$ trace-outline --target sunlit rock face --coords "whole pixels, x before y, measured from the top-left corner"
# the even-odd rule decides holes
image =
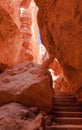
[[[28,8],[30,4],[30,2],[33,0],[21,0],[20,7],[24,8]]]
[[[26,1],[24,0],[21,2],[20,9],[20,21],[21,23],[20,30],[23,36],[23,45],[20,56],[20,62],[23,62],[27,60],[32,61],[32,60],[36,62],[38,62],[39,49],[38,42],[38,32],[37,17],[37,13],[38,9],[34,1],[35,0],[31,0],[31,2],[29,2],[29,0]]]
[[[38,22],[40,29],[42,41],[43,43],[46,47],[49,53],[49,55],[56,57],[60,63],[63,69],[64,74],[65,76],[68,80],[71,85],[70,85],[72,93],[77,97],[79,101],[82,101],[82,62],[82,0],[51,0],[53,1],[47,0],[46,2],[43,0],[35,0],[39,8],[38,17]]]
[[[42,69],[41,66],[37,65],[36,63],[30,62],[26,62],[15,66],[12,68],[8,70],[7,70],[0,75],[0,105],[1,105],[15,101],[28,106],[35,106],[39,108],[39,109],[44,111],[45,112],[49,112],[51,111],[53,107],[53,103],[54,93],[52,86],[52,79],[50,73],[47,69]]]
[[[12,17],[14,22],[15,22],[18,27],[20,27],[19,14],[19,7],[22,0],[0,0],[0,6],[5,9],[6,12]]]
[[[13,19],[13,15],[11,16],[7,9],[8,7],[9,9],[8,3],[6,6],[5,3],[7,2],[2,1],[4,2],[0,1],[0,67],[2,63],[2,65],[4,65],[8,66],[12,66],[12,65],[17,63],[18,62],[19,54],[20,56],[20,51],[22,47],[22,36],[18,27],[17,26],[17,25]]]
[[[71,93],[71,90],[70,85],[65,78],[63,74],[59,75],[59,77],[55,80],[54,81],[54,85],[53,85],[55,93],[56,92],[60,92],[67,93]]]
[[[39,47],[39,64],[43,64],[48,58],[48,54],[46,48],[42,45],[44,44],[40,44]]]
[[[38,10],[33,0],[30,4],[28,4],[27,8],[24,8],[28,11],[21,15],[20,12],[20,7],[22,7],[22,2],[25,2],[22,0],[0,0],[0,72],[4,70],[5,68],[21,62],[28,61],[34,61],[38,62],[38,37],[37,39],[38,33],[38,28],[36,18],[37,14],[37,10]]]
[[[61,66],[56,58],[55,60],[54,58],[53,62],[49,65],[49,69],[50,68],[54,71],[54,75],[57,76],[63,73]]]

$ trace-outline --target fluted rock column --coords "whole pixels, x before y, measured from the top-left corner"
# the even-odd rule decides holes
[[[21,24],[20,29],[23,36],[23,46],[20,56],[20,62],[27,61],[27,60],[29,61],[33,61],[38,62],[39,47],[38,44],[38,32],[37,17],[37,13],[38,9],[35,4],[34,0],[32,0],[29,6],[28,7],[29,1],[24,1],[24,0],[22,1],[20,7],[21,5],[20,12],[20,20]]]

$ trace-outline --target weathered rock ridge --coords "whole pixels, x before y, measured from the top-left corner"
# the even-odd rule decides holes
[[[1,74],[0,75],[0,105],[1,105],[15,101],[28,106],[36,106],[41,110],[45,111],[46,112],[50,112],[52,110],[53,106],[53,102],[54,92],[52,86],[52,79],[50,73],[47,69],[43,69],[38,65],[34,63],[30,62],[25,62],[27,63],[24,63],[17,65],[12,68],[8,70],[7,70]]]
[[[57,58],[61,65],[62,66],[65,77],[68,79],[72,93],[77,97],[79,101],[82,101],[82,61],[82,0],[51,0],[53,1],[48,0],[44,1],[46,0],[35,0],[36,3],[39,8],[38,17],[38,23],[40,28],[41,38],[43,43],[46,47],[49,54],[49,55],[53,57],[53,56]]]

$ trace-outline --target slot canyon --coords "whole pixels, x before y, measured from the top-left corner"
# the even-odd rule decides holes
[[[82,130],[82,0],[0,0],[0,130]]]

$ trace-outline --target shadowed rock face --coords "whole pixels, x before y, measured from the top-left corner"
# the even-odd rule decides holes
[[[30,62],[26,62],[15,66],[11,69],[7,70],[0,75],[0,105],[1,105],[15,101],[28,106],[36,106],[41,110],[45,111],[46,112],[50,112],[52,110],[53,104],[54,91],[52,87],[52,79],[50,73],[47,69],[43,69],[38,65],[34,63]]]
[[[77,97],[79,101],[82,101],[82,62],[82,0],[55,0],[49,1],[51,0],[46,0],[46,2],[43,0],[35,0],[35,1],[39,8],[38,17],[38,22],[40,29],[41,36],[43,44],[46,46],[47,50],[49,53],[49,55],[53,57],[53,56],[57,58],[61,65],[62,66],[65,77],[67,78],[70,84],[72,93]]]

